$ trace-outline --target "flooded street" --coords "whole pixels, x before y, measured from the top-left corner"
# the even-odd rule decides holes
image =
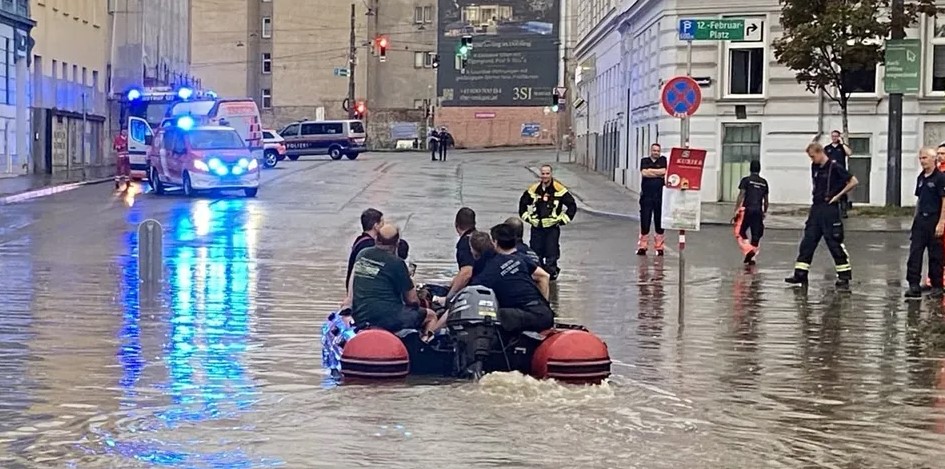
[[[837,293],[833,287],[832,264],[823,245],[817,251],[809,290],[789,289],[782,280],[792,269],[800,232],[770,230],[765,236],[758,265],[746,271],[729,227],[706,227],[686,239],[685,309],[679,310],[677,251],[662,259],[634,256],[637,224],[581,213],[562,232],[562,273],[552,294],[560,315],[585,324],[607,342],[614,363],[612,379],[601,387],[574,387],[508,374],[489,375],[479,383],[424,380],[385,386],[335,386],[321,369],[320,330],[324,317],[342,301],[345,264],[362,209],[375,206],[400,225],[421,279],[444,281],[455,271],[453,216],[463,204],[476,209],[481,229],[514,215],[521,192],[535,177],[525,168],[554,157],[554,153],[459,153],[447,163],[431,163],[424,154],[367,154],[355,161],[288,161],[266,174],[258,199],[138,195],[132,204],[112,196],[110,185],[96,185],[0,209],[0,468],[204,468],[309,467],[466,468],[473,467],[714,468],[939,468],[945,457],[945,321],[940,303],[902,301],[907,233],[849,233],[847,244],[854,268],[853,293]],[[136,224],[151,217],[165,226],[165,278],[160,291],[138,290]]]

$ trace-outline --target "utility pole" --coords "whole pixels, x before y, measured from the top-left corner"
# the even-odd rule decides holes
[[[349,119],[354,119],[355,115],[355,73],[357,53],[355,30],[355,13],[356,5],[352,2],[350,9],[350,35],[349,39],[348,92],[348,115]]]
[[[886,206],[901,207],[902,147],[902,107],[903,93],[891,93],[888,99],[888,124],[886,190]],[[900,40],[905,38],[904,21],[904,0],[892,0],[891,23],[892,27],[891,39]]]

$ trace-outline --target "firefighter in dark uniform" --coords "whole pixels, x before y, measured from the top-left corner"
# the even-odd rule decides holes
[[[936,151],[930,147],[924,147],[919,154],[919,160],[922,171],[918,176],[915,194],[917,201],[914,219],[911,229],[909,254],[907,264],[907,280],[909,287],[905,295],[908,298],[919,298],[923,295],[920,286],[923,253],[928,250],[928,273],[932,288],[932,296],[941,297],[943,284],[943,258],[945,254],[941,238],[945,229],[945,212],[943,212],[943,198],[945,198],[945,176],[936,166]]]
[[[813,200],[805,226],[803,237],[800,244],[793,275],[785,279],[787,283],[795,285],[806,285],[811,262],[818,243],[823,238],[834,260],[838,279],[835,284],[840,288],[848,287],[853,275],[849,257],[844,245],[844,234],[842,217],[839,203],[859,182],[834,160],[830,160],[819,143],[812,143],[807,146],[806,151],[812,162],[811,170],[813,187],[812,194]]]
[[[736,223],[735,234],[744,258],[743,263],[754,266],[760,247],[760,241],[764,233],[764,219],[769,206],[769,188],[766,179],[760,176],[761,165],[759,160],[751,160],[750,165],[750,174],[741,180],[739,186],[740,191],[736,203],[736,213],[733,219]],[[748,236],[749,230],[751,234],[750,243]]]
[[[640,210],[640,224],[641,228],[636,255],[645,256],[648,245],[648,241],[651,224],[655,225],[655,233],[654,247],[658,256],[662,256],[664,252],[664,230],[661,225],[662,209],[662,192],[665,185],[665,175],[668,164],[666,157],[661,155],[661,147],[657,142],[650,146],[650,155],[642,158],[640,163],[641,177]]]
[[[557,263],[560,256],[560,226],[570,223],[576,214],[577,210],[576,202],[566,187],[552,177],[552,167],[544,164],[540,169],[540,181],[530,186],[522,195],[519,202],[519,213],[522,220],[531,225],[530,247],[539,257],[540,265],[550,276],[552,280],[556,279],[560,272]]]

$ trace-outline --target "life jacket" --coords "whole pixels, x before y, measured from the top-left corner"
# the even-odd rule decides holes
[[[527,207],[528,212],[540,220],[548,218],[554,219],[559,217],[562,213],[563,209],[559,199],[568,193],[568,189],[564,185],[553,179],[550,192],[540,192],[541,186],[541,181],[530,186],[526,192],[532,200]]]

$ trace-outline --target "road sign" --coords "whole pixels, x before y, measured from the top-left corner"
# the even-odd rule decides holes
[[[336,67],[333,71],[334,76],[345,77],[349,76],[349,69],[345,68]]]
[[[697,190],[677,190],[668,188],[664,188],[662,202],[662,213],[661,219],[663,228],[675,230],[694,231],[699,231],[701,222],[701,192]]]
[[[885,69],[884,88],[886,93],[918,93],[920,77],[919,73],[920,67],[921,48],[919,39],[902,39],[900,40],[887,40],[885,54]]]
[[[666,187],[673,189],[700,190],[701,186],[704,164],[707,152],[702,149],[684,148],[672,148],[666,172]]]
[[[680,118],[684,118],[693,115],[699,107],[701,103],[702,97],[701,89],[697,82],[691,78],[686,76],[679,76],[673,78],[666,83],[663,88],[661,101],[664,109],[669,115]]]
[[[745,19],[721,18],[695,19],[684,18],[679,20],[678,31],[680,40],[702,40],[759,41],[763,27],[760,21],[749,21],[747,25]]]
[[[564,98],[566,94],[567,90],[567,87],[556,87],[554,90],[554,94],[560,98]]]

